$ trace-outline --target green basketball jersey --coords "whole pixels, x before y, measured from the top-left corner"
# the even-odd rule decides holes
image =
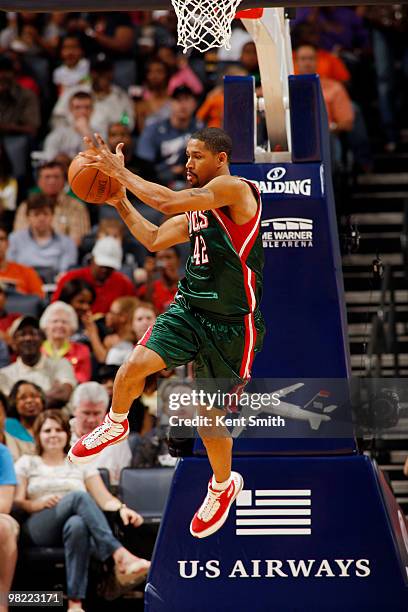
[[[179,284],[178,292],[191,307],[222,318],[239,318],[254,313],[260,302],[262,290],[262,274],[264,259],[260,229],[261,201],[259,194],[252,183],[245,181],[252,187],[258,201],[258,208],[255,217],[243,225],[236,225],[221,208],[205,211],[188,211],[191,252],[186,265],[186,274]]]

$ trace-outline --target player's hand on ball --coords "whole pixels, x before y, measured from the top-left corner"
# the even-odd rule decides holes
[[[123,523],[126,526],[130,524],[135,527],[139,527],[144,521],[143,517],[139,514],[133,510],[125,506],[120,509],[119,513]]]
[[[88,149],[78,154],[87,160],[86,166],[99,169],[106,174],[114,178],[117,178],[124,167],[124,158],[122,150],[125,143],[120,143],[117,145],[115,154],[110,151],[107,145],[99,134],[95,133],[96,147],[94,143],[89,137],[84,137],[84,142]]]

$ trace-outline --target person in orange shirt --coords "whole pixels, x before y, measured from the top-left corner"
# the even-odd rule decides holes
[[[8,228],[4,225],[0,224],[0,281],[8,285],[12,285],[16,291],[26,294],[35,294],[42,298],[45,296],[42,288],[42,280],[33,268],[10,261],[6,261],[6,255],[8,248]]]
[[[352,130],[354,121],[354,111],[352,102],[344,86],[339,82],[333,79],[321,76],[320,81],[327,112],[330,131],[334,133],[349,132]],[[295,51],[295,55],[297,67],[297,74],[305,75],[317,73],[317,51],[316,46],[309,44],[300,44]]]
[[[196,117],[205,123],[206,127],[216,127],[221,128],[223,124],[224,100],[224,92],[222,86],[217,86],[208,93],[203,103],[196,112]]]
[[[321,77],[329,78],[346,84],[350,79],[350,74],[344,63],[340,58],[326,50],[318,48],[317,51],[317,59],[316,72]],[[296,59],[296,55],[294,52],[294,70],[296,75],[298,72],[298,68]]]
[[[291,34],[293,48],[298,48],[304,45],[311,45],[316,48],[317,57],[316,60],[316,72],[321,77],[333,79],[342,83],[346,83],[350,80],[351,76],[349,71],[342,59],[333,53],[321,48],[318,46],[319,32],[313,24],[307,23],[299,23],[293,30]],[[294,70],[295,74],[299,74],[296,58],[296,53],[293,52]]]
[[[204,101],[197,111],[195,116],[199,119],[208,127],[214,127],[223,128],[224,100],[224,91],[223,80],[224,76],[245,76],[249,73],[238,65],[228,67],[223,71],[218,80],[218,84],[208,93]]]

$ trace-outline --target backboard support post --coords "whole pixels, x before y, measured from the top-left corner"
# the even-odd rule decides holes
[[[271,152],[277,151],[290,152],[291,148],[290,115],[288,83],[288,76],[293,73],[293,64],[291,43],[289,27],[289,21],[285,16],[284,8],[267,8],[260,19],[242,19],[243,24],[255,43],[258,58],[264,102],[266,123]],[[269,161],[265,158],[266,152],[259,161]]]

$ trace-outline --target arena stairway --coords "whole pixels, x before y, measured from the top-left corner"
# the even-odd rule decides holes
[[[346,208],[342,211],[345,215],[351,215],[352,223],[357,225],[360,233],[359,252],[343,255],[343,273],[346,296],[351,361],[353,374],[365,376],[375,365],[375,355],[370,361],[367,356],[367,348],[370,342],[373,316],[377,313],[380,304],[381,282],[373,277],[373,262],[379,254],[384,265],[390,264],[392,270],[395,293],[395,311],[397,350],[399,357],[400,376],[408,376],[408,269],[403,247],[407,243],[408,225],[408,129],[402,135],[403,143],[399,152],[375,155],[373,173],[358,176]],[[381,360],[381,376],[396,376],[393,354],[385,352]]]
[[[375,447],[367,453],[375,458],[386,477],[394,493],[396,499],[406,516],[408,517],[408,480],[403,471],[404,465],[408,455],[408,441],[407,437],[408,431],[408,417],[402,417],[398,424],[398,428],[392,429],[382,432],[381,437],[375,441]]]
[[[395,370],[394,354],[385,352],[381,358],[380,377],[408,377],[408,259],[404,252],[407,247],[408,223],[408,129],[402,132],[402,145],[400,150],[392,154],[375,155],[373,173],[358,176],[345,215],[351,215],[352,223],[357,225],[360,233],[360,245],[357,253],[343,255],[343,271],[346,299],[352,371],[355,376],[373,375],[377,358],[367,356],[373,330],[373,319],[379,309],[381,294],[381,281],[374,278],[372,264],[379,254],[383,263],[391,265],[395,294],[396,349],[398,355],[399,372]],[[386,476],[403,511],[408,515],[408,480],[402,470],[408,454],[408,394],[400,402],[400,419],[397,427],[381,431],[369,452],[378,462],[380,467]]]

